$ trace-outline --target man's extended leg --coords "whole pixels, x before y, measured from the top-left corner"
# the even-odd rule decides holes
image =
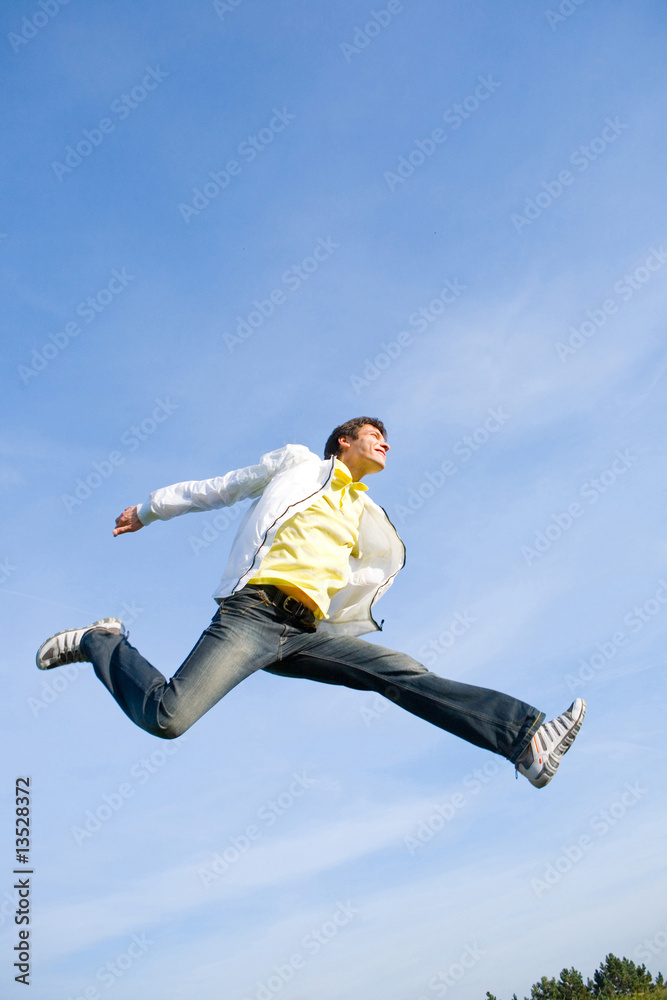
[[[85,633],[80,641],[81,655],[77,658],[90,660],[97,675],[132,721],[153,735],[169,739],[179,736],[244,678],[277,658],[282,626],[274,621],[264,602],[255,592],[245,591],[225,599],[193,649],[170,681],[135,649],[122,634],[114,634],[99,627]]]
[[[545,719],[544,713],[521,701],[500,692],[447,679],[429,671],[410,656],[355,637],[331,635],[323,630],[307,635],[290,628],[291,635],[279,663],[264,667],[269,672],[378,692],[406,710],[467,741],[501,755],[515,763],[528,746],[533,735]]]

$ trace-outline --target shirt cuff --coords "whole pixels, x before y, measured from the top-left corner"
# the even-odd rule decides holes
[[[158,519],[158,515],[154,513],[151,507],[150,501],[147,501],[137,509],[137,515],[142,524],[145,526]]]

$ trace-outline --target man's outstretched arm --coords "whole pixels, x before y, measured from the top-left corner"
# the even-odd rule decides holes
[[[114,537],[123,533],[136,531],[145,526],[137,515],[138,507],[137,505],[126,508],[117,518],[115,524],[117,525],[113,531]]]
[[[320,462],[306,447],[299,445],[288,445],[262,456],[257,465],[237,470],[209,480],[181,482],[152,492],[144,504],[126,508],[116,520],[114,535],[136,531],[156,520],[167,520],[184,513],[209,510],[232,505],[241,500],[259,497],[271,479],[278,473],[296,463],[309,459]]]

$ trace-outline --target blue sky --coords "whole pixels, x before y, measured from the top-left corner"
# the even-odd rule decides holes
[[[524,995],[538,978],[574,965],[588,976],[610,950],[667,972],[664,845],[665,694],[663,666],[667,616],[664,521],[667,228],[664,205],[665,18],[660,3],[404,2],[312,4],[297,0],[176,3],[11,1],[0,9],[6,178],[0,228],[3,313],[2,539],[0,593],[6,625],[3,786],[10,807],[15,776],[30,774],[33,800],[32,995],[36,1000],[115,996],[197,1000],[379,996],[387,1000]],[[333,425],[361,413],[383,418],[392,448],[386,472],[368,483],[406,540],[407,566],[380,605],[384,644],[413,654],[439,673],[510,692],[556,716],[579,694],[590,703],[585,727],[552,786],[538,793],[507,764],[367,694],[260,674],[245,681],[179,741],[164,745],[131,725],[86,665],[42,676],[34,667],[35,649],[52,632],[112,614],[127,619],[133,643],[167,674],[173,673],[205,627],[240,512],[194,515],[114,539],[115,516],[161,485],[222,474],[290,441],[319,452]],[[2,995],[13,996],[13,828],[3,823]]]

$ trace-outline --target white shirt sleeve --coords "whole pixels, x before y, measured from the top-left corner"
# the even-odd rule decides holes
[[[275,475],[296,462],[302,461],[307,457],[313,457],[304,445],[288,445],[262,456],[258,464],[230,472],[222,476],[200,481],[188,481],[161,488],[151,493],[147,501],[139,507],[137,513],[142,524],[146,525],[156,520],[167,520],[184,513],[209,510],[232,505],[239,501],[260,496],[270,481]]]

